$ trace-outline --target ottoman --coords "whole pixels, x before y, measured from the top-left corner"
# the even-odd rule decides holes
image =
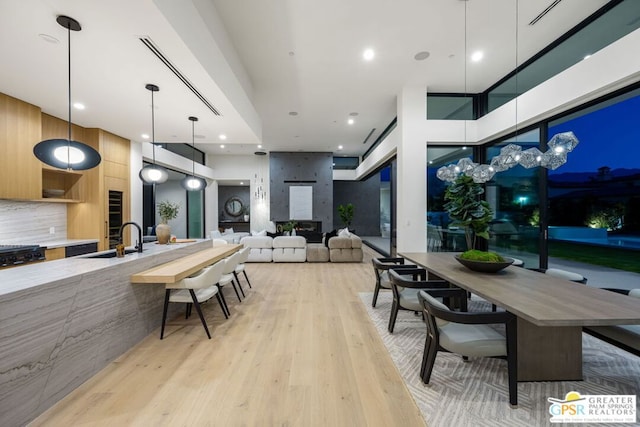
[[[307,243],[307,262],[329,262],[329,250],[324,243]]]

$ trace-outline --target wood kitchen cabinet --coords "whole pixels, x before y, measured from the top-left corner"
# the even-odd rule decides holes
[[[7,199],[22,199],[29,200],[42,198],[41,163],[33,153],[33,146],[41,141],[41,112],[40,108],[4,94],[0,93],[0,169],[3,175],[11,179],[0,179],[0,198]]]
[[[67,206],[67,233],[69,238],[99,238],[98,250],[106,250],[112,248],[117,238],[116,234],[121,224],[130,220],[130,181],[129,177],[130,169],[129,165],[130,141],[100,129],[85,129],[85,141],[96,147],[102,156],[102,160],[99,166],[84,172],[84,187],[91,190],[85,191],[84,203]],[[109,193],[117,193],[121,201],[121,217],[116,218],[110,214],[109,205]],[[124,234],[124,245],[131,245],[130,231],[127,227]]]

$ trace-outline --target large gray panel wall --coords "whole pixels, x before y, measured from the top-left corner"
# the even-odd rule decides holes
[[[270,213],[272,221],[289,221],[289,187],[294,186],[311,186],[313,190],[313,214],[312,221],[322,221],[322,231],[330,231],[333,223],[333,154],[329,152],[314,153],[310,152],[270,152]]]
[[[377,236],[381,235],[380,230],[380,174],[377,174],[365,181],[337,181],[333,182],[334,190],[334,229],[343,228],[344,226],[340,219],[337,209],[338,205],[350,203],[354,204],[354,217],[351,226],[359,236]]]

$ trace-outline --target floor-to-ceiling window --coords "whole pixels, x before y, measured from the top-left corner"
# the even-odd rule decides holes
[[[549,222],[549,256],[602,265],[619,269],[640,272],[640,266],[637,261],[640,251],[640,158],[638,116],[640,109],[640,89],[635,89],[590,106],[550,122],[548,133],[551,139],[556,133],[572,131],[580,142],[568,156],[566,164],[548,174]]]
[[[451,229],[449,225],[451,221],[448,214],[444,208],[444,196],[447,183],[437,178],[436,174],[438,168],[457,162],[460,158],[472,157],[472,150],[467,147],[449,147],[427,146],[427,209],[426,213],[427,231],[427,251],[460,251],[465,250],[464,232],[461,230]]]
[[[488,242],[489,249],[505,255],[522,259],[527,267],[539,267],[540,206],[539,183],[542,171],[539,167],[527,169],[518,165],[510,169],[495,174],[492,180],[486,183],[485,196],[494,214],[494,218],[490,225],[490,238]],[[524,150],[534,147],[538,147],[540,143],[540,133],[538,128],[504,140],[487,148],[487,164],[495,156],[499,154],[501,149],[509,144],[516,144]]]

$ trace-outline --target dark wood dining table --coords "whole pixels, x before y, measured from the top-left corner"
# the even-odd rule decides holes
[[[481,273],[469,270],[458,262],[452,253],[401,252],[399,255],[424,268],[431,273],[488,301],[512,313],[517,316],[518,381],[582,380],[582,326],[640,324],[640,300],[605,290],[572,282],[520,267],[510,266],[498,273]]]

